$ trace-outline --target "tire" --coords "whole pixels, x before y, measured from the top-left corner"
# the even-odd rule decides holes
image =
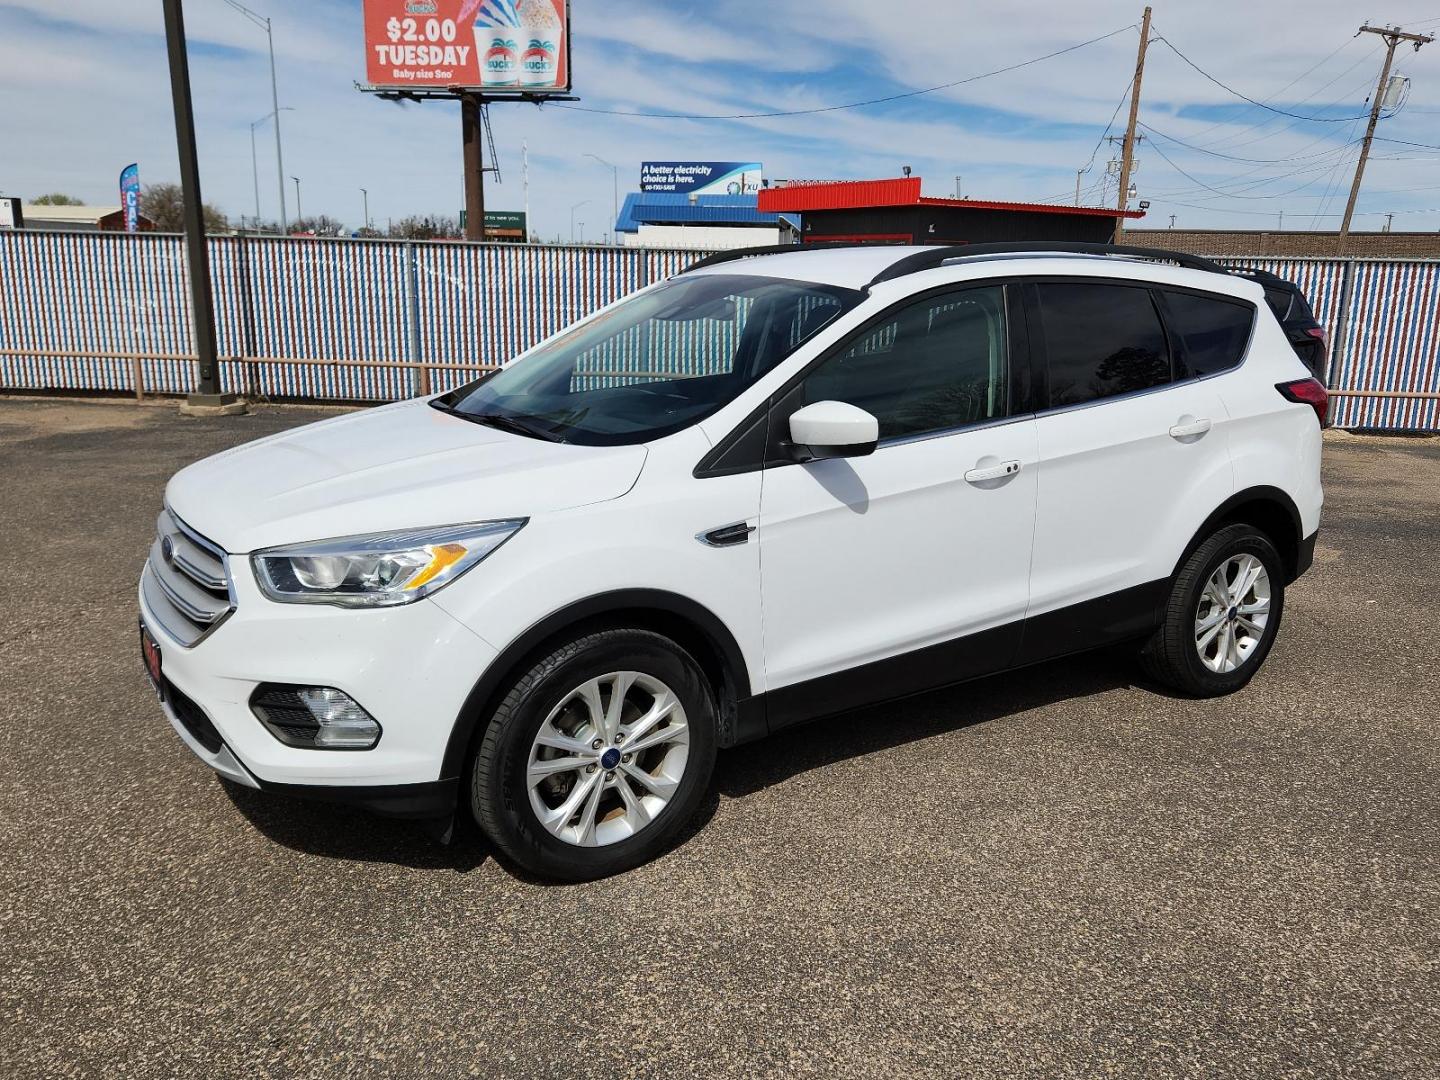
[[[518,866],[542,879],[565,881],[593,880],[629,869],[662,854],[695,813],[709,785],[716,753],[716,706],[709,683],[691,655],[667,638],[641,629],[611,629],[590,634],[556,648],[520,677],[494,712],[473,761],[470,795],[475,821],[492,844]],[[621,707],[617,721],[611,710],[618,690]]]
[[[1141,660],[1148,674],[1156,681],[1189,697],[1204,698],[1229,694],[1245,686],[1264,663],[1278,633],[1284,606],[1285,566],[1269,537],[1251,525],[1237,524],[1224,527],[1202,542],[1182,565],[1174,579],[1162,622],[1142,649]],[[1258,563],[1263,569],[1263,577],[1235,603],[1231,591],[1244,583],[1233,579],[1225,594],[1230,606],[1222,608],[1213,578],[1221,568],[1240,570]],[[1267,593],[1262,627],[1255,631],[1260,616],[1261,584]],[[1233,653],[1226,647],[1233,641]]]

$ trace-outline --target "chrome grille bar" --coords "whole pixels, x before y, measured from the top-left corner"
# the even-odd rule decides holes
[[[166,508],[156,519],[157,536],[151,548],[142,582],[145,599],[152,612],[170,635],[186,646],[194,645],[226,618],[234,608],[233,594],[230,589],[227,558],[223,549],[197,533]]]

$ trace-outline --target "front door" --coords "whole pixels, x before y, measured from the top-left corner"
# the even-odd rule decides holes
[[[880,445],[871,456],[768,466],[763,475],[759,528],[766,683],[771,727],[959,680],[1008,665],[1018,646],[1027,600],[1036,490],[1037,432],[1013,378],[1005,287],[988,285],[932,293],[904,303],[833,352],[773,411],[772,430],[787,431],[789,413],[813,401],[841,400],[867,410],[879,419]]]

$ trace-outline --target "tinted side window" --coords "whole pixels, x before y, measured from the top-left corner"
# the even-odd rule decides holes
[[[846,401],[877,416],[881,439],[950,429],[1006,415],[1008,408],[1008,364],[1003,286],[988,286],[928,297],[900,308],[892,317],[861,334],[847,349],[827,360],[805,379],[805,403],[827,400]]]
[[[1042,329],[1048,369],[1050,406],[1061,407],[1146,389],[1171,381],[1171,367],[1165,334],[1148,288],[1088,283],[1042,283],[1038,285]]]
[[[1253,325],[1254,308],[1247,304],[1220,299],[1165,290],[1164,294],[1169,323],[1185,366],[1191,375],[1202,376],[1234,368],[1243,358]]]

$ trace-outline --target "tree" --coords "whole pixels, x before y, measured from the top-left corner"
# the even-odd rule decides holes
[[[337,237],[345,235],[345,227],[340,221],[323,214],[307,218],[302,218],[290,223],[289,230],[291,235],[313,235],[317,237]]]
[[[60,192],[55,192],[42,195],[33,200],[33,205],[68,206],[75,206],[84,205],[81,200]]]
[[[428,216],[411,216],[396,222],[389,228],[389,236],[393,239],[427,240],[460,239],[461,233],[457,219],[450,217]]]
[[[179,185],[171,183],[159,183],[144,186],[139,203],[139,213],[154,222],[156,230],[164,232],[180,232],[184,230],[184,203],[183,190]],[[205,232],[210,233],[222,233],[231,231],[224,213],[210,203],[202,207]]]

